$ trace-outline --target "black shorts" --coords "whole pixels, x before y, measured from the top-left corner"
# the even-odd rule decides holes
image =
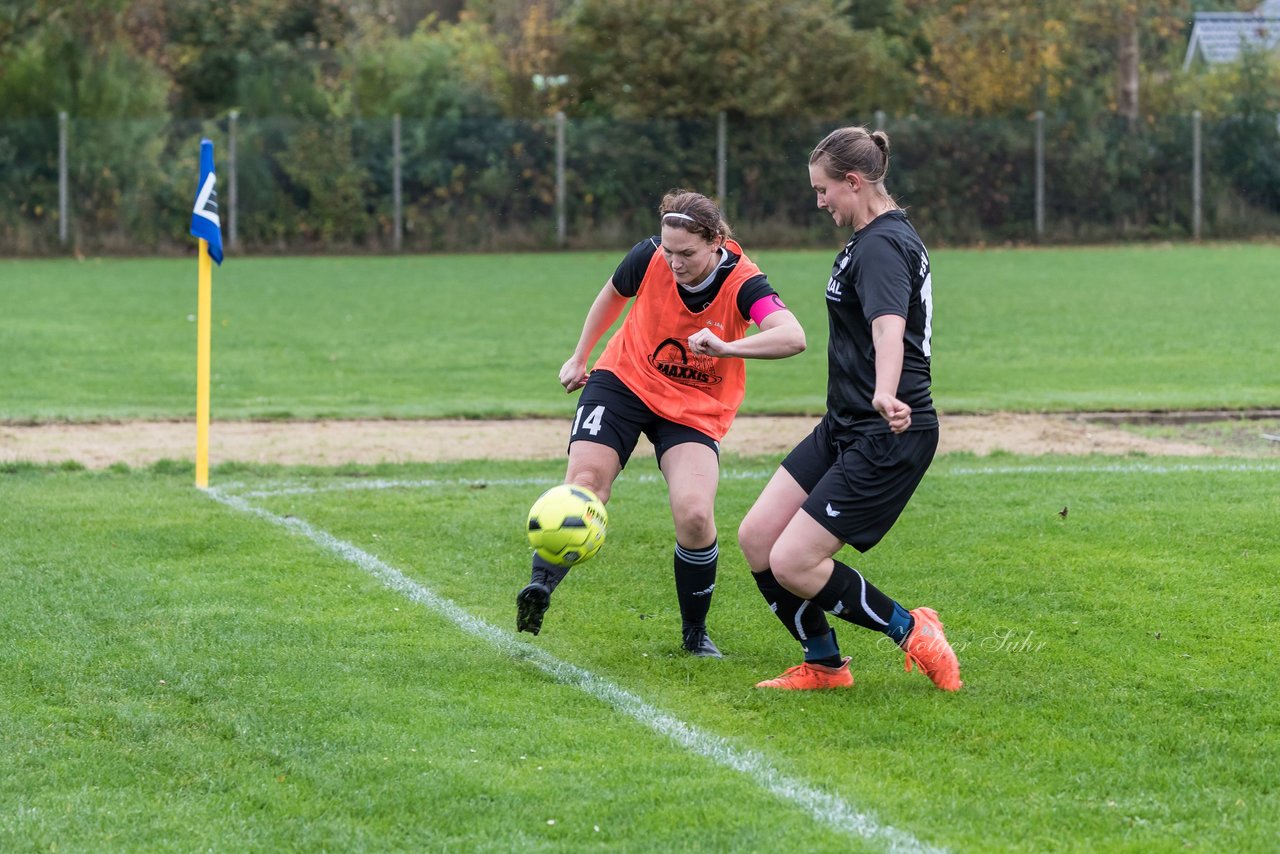
[[[576,441],[586,441],[609,446],[618,453],[621,465],[625,468],[642,432],[654,446],[658,464],[666,450],[676,445],[691,442],[707,445],[719,455],[719,442],[699,430],[671,421],[656,414],[615,375],[608,371],[598,370],[591,372],[581,393],[570,436],[570,445]]]
[[[831,435],[826,418],[791,451],[781,464],[808,494],[802,508],[821,525],[844,542],[861,552],[868,551],[884,537],[901,514],[932,461],[940,435],[936,427],[923,430],[847,437],[837,442]]]

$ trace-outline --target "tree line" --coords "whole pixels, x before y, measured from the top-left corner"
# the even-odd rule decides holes
[[[111,139],[79,140],[77,192],[89,214],[138,235],[146,219],[170,214],[160,196],[182,181],[165,164],[187,145],[188,129],[236,113],[249,121],[286,121],[295,138],[261,143],[281,150],[280,160],[260,166],[283,196],[261,206],[253,241],[307,242],[342,229],[356,243],[386,227],[367,199],[384,166],[360,162],[360,130],[398,114],[422,129],[513,122],[540,129],[559,112],[583,128],[593,122],[700,122],[723,113],[738,128],[870,120],[875,113],[934,122],[970,122],[972,145],[952,139],[951,169],[983,161],[993,142],[982,130],[1045,114],[1071,138],[1086,125],[1100,129],[1082,145],[1133,147],[1171,119],[1199,110],[1208,122],[1246,123],[1226,130],[1253,142],[1237,183],[1247,202],[1280,212],[1280,156],[1266,144],[1266,126],[1280,109],[1280,67],[1273,56],[1253,56],[1224,69],[1181,70],[1193,13],[1222,5],[1196,0],[703,0],[264,0],[218,3],[201,0],[0,0],[0,189],[9,204],[0,215],[0,236],[38,250],[38,223],[51,215],[51,123],[60,111],[78,120],[112,122]],[[420,168],[420,184],[431,194],[473,184],[494,156],[519,158],[534,142],[515,138],[505,151],[465,152]],[[615,133],[600,156],[643,158],[655,140]],[[576,183],[577,200],[596,207],[618,182],[607,175]],[[308,235],[301,211],[315,207],[333,219]],[[149,239],[163,240],[165,228],[153,226]],[[146,213],[122,211],[127,200]],[[465,139],[443,147],[465,150]]]
[[[1177,111],[1226,109],[1232,74],[1181,73],[1193,12],[1232,4],[1179,0],[767,0],[648,2],[625,0],[252,0],[233,3],[185,0],[3,0],[0,4],[0,108],[6,118],[32,118],[63,111],[85,118],[155,117],[206,118],[233,110],[260,116],[307,118],[486,115],[534,119],[562,111],[571,117],[697,118],[723,110],[740,116],[834,118],[872,113],[1008,118],[1039,110],[1078,115],[1108,111],[1133,122]]]

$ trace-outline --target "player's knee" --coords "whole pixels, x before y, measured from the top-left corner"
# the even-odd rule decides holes
[[[752,515],[748,514],[738,528],[738,543],[748,564],[753,571],[759,572],[769,567],[770,551],[774,542],[764,527],[753,520]]]
[[[611,493],[612,479],[597,471],[590,469],[571,470],[566,476],[565,482],[588,489],[596,495],[602,503],[607,503]]]
[[[772,570],[774,577],[785,587],[792,589],[803,579],[812,568],[807,559],[791,550],[774,544],[769,553],[768,565]]]
[[[701,501],[691,501],[672,508],[678,540],[687,547],[698,547],[711,544],[716,535],[713,507]]]

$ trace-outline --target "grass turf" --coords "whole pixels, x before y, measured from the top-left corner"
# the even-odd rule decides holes
[[[684,751],[672,741],[394,592],[315,543],[191,491],[189,466],[167,464],[143,471],[84,472],[11,465],[0,479],[3,677],[0,705],[6,768],[0,847],[319,848],[766,850],[795,846],[829,851],[885,847],[817,825],[801,806],[763,791],[758,780]],[[761,603],[723,523],[721,577],[710,626],[727,659],[712,662],[682,655],[670,579],[671,533],[660,482],[643,463],[622,477],[611,503],[610,539],[600,557],[569,575],[534,646],[628,690],[658,708],[926,843],[954,850],[1262,850],[1280,833],[1273,647],[1280,556],[1270,532],[1279,507],[1275,464],[1215,460],[974,458],[956,454],[939,460],[888,541],[852,562],[904,604],[937,606],[963,663],[966,688],[956,696],[939,693],[868,632],[838,623],[843,649],[854,657],[857,688],[823,695],[762,693],[749,686],[799,660],[797,648]],[[317,470],[217,468],[214,484],[280,518],[294,517],[373,555],[503,633],[513,633],[513,596],[527,576],[520,523],[530,499],[562,473],[556,463],[472,463]],[[774,461],[726,459],[720,518],[740,519]]]
[[[334,258],[232,258],[214,274],[212,407],[214,418],[569,416],[572,406],[555,379],[577,340],[587,308],[622,253],[559,254]],[[1227,245],[988,251],[948,250],[934,253],[934,399],[945,411],[1230,408],[1275,406],[1275,334],[1262,319],[1272,316],[1271,291],[1263,286],[1280,263],[1280,246]],[[88,261],[0,261],[0,301],[7,309],[0,344],[0,420],[191,418],[195,404],[195,262],[97,259]],[[744,412],[820,412],[824,402],[826,325],[824,291],[832,252],[766,251],[753,253],[807,330],[809,351],[789,360],[752,363]]]

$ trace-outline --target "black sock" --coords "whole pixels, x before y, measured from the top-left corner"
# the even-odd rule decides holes
[[[791,634],[806,650],[806,661],[811,640],[826,637],[832,630],[821,607],[792,593],[781,586],[769,568],[759,573],[753,573],[753,577],[762,595],[770,608]],[[831,666],[839,666],[841,660],[837,647],[833,655],[822,656],[811,660]]]
[[[531,583],[539,583],[547,587],[549,591],[553,591],[569,572],[570,567],[554,565],[544,559],[535,552],[532,557]]]
[[[910,615],[896,602],[864,579],[858,571],[838,561],[834,561],[834,567],[831,578],[819,593],[813,597],[813,602],[842,619],[860,626],[887,634],[899,642],[910,629],[910,624],[903,626],[902,614],[910,620]]]
[[[714,541],[710,545],[700,549],[688,549],[676,542],[674,560],[674,577],[683,628],[705,627],[716,579],[718,559],[718,544]]]

